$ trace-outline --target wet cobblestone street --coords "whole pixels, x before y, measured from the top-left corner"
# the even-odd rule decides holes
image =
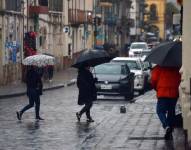
[[[135,98],[135,102],[131,103],[124,101],[113,100],[107,101],[106,100],[102,101],[100,100],[96,101],[92,109],[92,116],[95,120],[95,122],[90,124],[86,123],[86,119],[83,115],[81,122],[77,122],[75,114],[81,107],[77,105],[77,96],[78,92],[76,86],[69,87],[45,92],[41,99],[41,116],[46,120],[38,122],[34,120],[34,108],[24,114],[21,122],[16,119],[16,111],[28,103],[28,100],[26,96],[0,100],[0,150],[96,150],[172,150],[184,150],[184,142],[181,136],[176,136],[183,132],[181,131],[175,131],[174,137],[174,141],[166,143],[163,137],[164,133],[155,111],[156,103],[154,91],[150,91],[140,96]],[[125,105],[128,111],[124,114],[120,113],[120,105]]]

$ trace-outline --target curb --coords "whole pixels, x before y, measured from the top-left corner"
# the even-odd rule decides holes
[[[69,81],[69,82],[64,84],[54,85],[51,87],[49,87],[43,88],[43,91],[48,91],[57,89],[62,88],[73,85],[76,83],[76,79],[73,79]],[[20,92],[11,94],[4,95],[0,95],[0,99],[2,99],[16,97],[22,96],[26,94],[26,92]]]

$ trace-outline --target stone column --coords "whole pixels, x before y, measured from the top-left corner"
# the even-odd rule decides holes
[[[184,130],[185,128],[188,132],[188,140],[191,144],[191,98],[190,94],[191,78],[191,60],[190,62],[191,56],[191,16],[191,9],[190,11],[191,5],[191,1],[189,0],[184,0],[184,4],[183,21],[183,53],[182,57],[183,63],[180,73],[181,71],[182,77],[182,81],[180,87],[180,96],[182,107],[182,111],[184,122]]]

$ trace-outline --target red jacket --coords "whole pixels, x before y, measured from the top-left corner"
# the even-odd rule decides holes
[[[178,88],[181,80],[181,75],[179,73],[179,68],[173,67],[161,67],[157,65],[157,66],[154,67],[151,73],[151,83],[153,87],[156,90],[158,99],[159,97],[176,98],[179,96]]]

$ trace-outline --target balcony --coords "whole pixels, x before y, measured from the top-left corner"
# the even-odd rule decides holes
[[[90,11],[86,11],[78,9],[69,9],[69,21],[71,25],[72,26],[77,27],[81,24],[87,23],[91,24],[92,22],[92,18],[93,20],[92,16],[92,12]]]
[[[30,15],[35,14],[48,14],[49,10],[47,6],[29,6],[29,13]]]
[[[112,3],[110,0],[101,0],[99,3],[100,8],[101,7],[108,8],[112,7],[113,4]]]

